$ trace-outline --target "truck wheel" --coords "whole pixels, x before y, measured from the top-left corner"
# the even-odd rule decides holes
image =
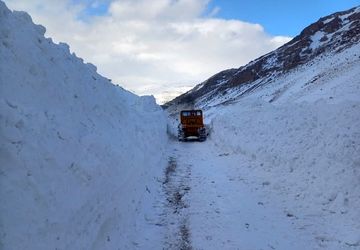
[[[185,141],[185,136],[183,131],[181,130],[179,130],[178,133],[178,140],[181,141]]]
[[[205,128],[201,128],[200,130],[199,128],[199,141],[201,141],[201,142],[206,140],[207,135],[206,134],[206,129]]]

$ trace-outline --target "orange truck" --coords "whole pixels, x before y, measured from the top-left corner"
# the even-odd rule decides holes
[[[178,140],[181,141],[186,141],[189,139],[197,139],[200,141],[205,141],[207,136],[206,129],[203,120],[203,114],[202,110],[182,110],[180,113],[180,122],[178,128]]]

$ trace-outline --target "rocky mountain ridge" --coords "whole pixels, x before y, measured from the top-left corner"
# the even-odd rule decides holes
[[[337,12],[328,16],[320,18],[318,21],[308,26],[297,36],[289,42],[275,50],[237,69],[229,69],[218,73],[189,91],[181,95],[164,105],[166,109],[172,106],[204,106],[205,103],[210,102],[215,97],[221,95],[224,102],[234,99],[234,93],[233,89],[246,86],[246,88],[241,88],[241,93],[237,93],[235,98],[238,98],[269,82],[273,79],[309,62],[316,58],[328,53],[338,53],[360,42],[360,7],[358,6],[346,11]]]

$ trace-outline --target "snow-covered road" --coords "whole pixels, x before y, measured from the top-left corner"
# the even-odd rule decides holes
[[[183,193],[183,198],[186,205],[181,213],[177,213],[177,220],[186,226],[189,245],[194,249],[303,249],[360,250],[360,157],[360,135],[359,72],[360,48],[358,44],[336,54],[329,54],[316,58],[313,62],[281,76],[271,77],[267,83],[248,94],[243,96],[245,85],[224,95],[223,92],[209,92],[211,97],[199,97],[194,104],[194,108],[203,110],[206,123],[209,129],[210,139],[204,143],[180,143],[173,141],[171,156],[178,162],[174,176],[177,183],[185,183],[189,190]],[[169,115],[168,132],[174,139],[177,134],[178,114],[184,107],[180,104],[166,109]],[[247,87],[252,88],[254,82]]]
[[[253,180],[247,179],[243,173],[245,169],[251,167],[251,160],[221,150],[211,140],[203,143],[193,142],[183,143],[173,142],[172,156],[176,161],[177,166],[172,181],[179,186],[179,190],[186,189],[182,194],[182,211],[170,215],[172,228],[168,236],[168,240],[178,241],[179,243],[167,246],[175,246],[186,249],[316,249],[315,242],[305,230],[297,229],[294,224],[295,217],[280,208],[275,200],[269,201],[262,189],[267,189],[267,183],[257,187]],[[184,239],[188,242],[182,243],[184,228],[188,236]]]
[[[53,43],[52,39],[44,36],[46,29],[40,25],[35,25],[29,15],[21,11],[11,11],[0,1],[0,246],[0,250],[45,249],[107,250],[120,249],[183,249],[242,249],[246,250],[271,249],[286,250],[293,249],[360,250],[360,66],[360,43],[333,54],[323,54],[309,63],[284,74],[272,74],[228,92],[209,92],[208,97],[195,100],[194,108],[202,108],[210,138],[205,143],[193,142],[181,143],[172,139],[177,137],[178,114],[185,107],[178,104],[164,112],[152,96],[137,96],[98,74],[95,66],[76,56],[66,43]]]

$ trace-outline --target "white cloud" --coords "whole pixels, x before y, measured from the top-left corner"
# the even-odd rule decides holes
[[[209,15],[204,16],[209,0],[113,0],[110,4],[107,15],[101,16],[92,16],[85,21],[79,18],[85,7],[82,3],[75,5],[69,0],[4,0],[10,8],[29,12],[35,23],[40,23],[47,28],[47,35],[53,38],[56,42],[65,41],[77,55],[96,65],[100,73],[126,88],[139,94],[153,94],[161,101],[173,93],[178,94],[179,90],[186,90],[222,70],[229,68],[237,68],[287,42],[290,37],[274,36],[267,35],[261,25],[248,23],[237,20],[226,20],[213,17],[219,11],[219,7],[211,10]],[[92,1],[96,6],[101,1]]]

